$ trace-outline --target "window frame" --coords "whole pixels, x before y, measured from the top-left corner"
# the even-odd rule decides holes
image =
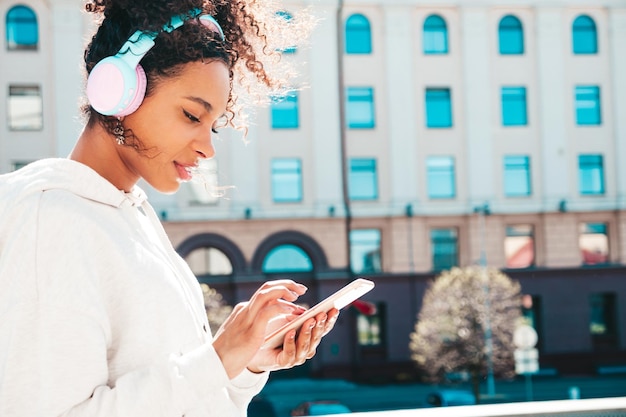
[[[372,53],[372,32],[370,20],[363,13],[353,13],[345,20],[344,29],[345,40],[344,53],[352,55],[366,55]]]
[[[579,183],[579,192],[581,196],[605,195],[605,189],[604,158],[602,154],[578,154],[578,161]]]
[[[376,112],[374,92],[374,87],[350,86],[346,88],[346,124],[349,129],[374,129],[376,126]],[[355,118],[355,114],[360,114],[358,115],[369,113],[369,120]],[[358,106],[363,107],[363,111],[358,111],[354,109]]]
[[[619,307],[617,293],[612,291],[593,293],[588,294],[589,306],[589,333],[592,343],[592,349],[594,352],[603,351],[615,351],[619,349]],[[594,326],[603,326],[605,327],[605,331],[599,332],[597,327],[594,330]]]
[[[504,169],[503,177],[504,193],[505,197],[528,197],[532,195],[532,185],[531,166],[530,155],[504,155],[503,163]],[[512,187],[507,186],[513,181],[518,182],[520,181],[510,177],[512,176],[519,176],[524,174],[525,188],[524,186],[525,191],[519,192],[509,191]]]
[[[377,228],[355,228],[350,231],[351,264],[350,267],[353,273],[360,274],[368,274],[379,273],[383,271],[382,264],[382,231]],[[365,259],[365,257],[358,257],[356,255],[372,253],[374,254],[371,268],[365,269],[365,262],[357,262]],[[357,240],[356,236],[360,234],[364,236],[371,235],[376,235],[375,239],[363,239]],[[360,269],[355,268],[360,265],[362,265]],[[363,249],[369,250],[363,253]],[[376,260],[378,261],[376,266]]]
[[[524,86],[501,86],[501,110],[502,126],[507,127],[513,127],[528,126],[528,115],[527,88]]]
[[[453,127],[453,116],[452,93],[450,87],[426,87],[424,96],[425,106],[426,128],[431,129],[448,129]]]
[[[313,261],[310,255],[301,247],[292,243],[282,243],[275,246],[268,251],[262,261],[261,268],[262,273],[267,274],[297,273],[311,273],[315,269]],[[294,250],[298,255],[302,255],[301,260],[305,260],[306,265],[304,268],[300,267],[295,267],[280,269],[273,268],[269,269],[267,265],[271,260],[272,257],[276,255],[280,249],[285,250]]]
[[[428,198],[433,200],[452,199],[456,198],[457,191],[456,182],[456,161],[454,156],[444,155],[432,155],[426,157],[426,168],[427,190]],[[444,181],[447,182],[446,192],[440,192],[441,187],[438,184]]]
[[[595,221],[582,221],[579,226],[578,244],[581,258],[581,263],[583,266],[606,265],[610,263],[611,249],[609,234],[609,225],[607,222]],[[603,237],[603,245],[606,253],[600,254],[604,256],[604,260],[592,259],[595,256],[591,256],[591,260],[587,261],[585,255],[585,251],[587,248],[585,244],[590,241],[594,241],[597,245],[599,236]],[[595,254],[599,253],[595,249],[592,251],[586,251],[591,254]]]
[[[234,273],[234,267],[231,260],[225,252],[219,248],[214,246],[198,246],[189,252],[184,259],[196,277],[232,276]],[[216,257],[220,260],[224,259],[224,260],[228,261],[229,271],[219,271],[219,273],[215,273],[210,270],[214,269],[210,266],[215,262]],[[197,270],[198,266],[202,266],[202,270]],[[210,257],[215,260],[211,262]]]
[[[358,158],[349,158],[349,172],[348,183],[349,197],[351,201],[373,201],[378,200],[378,187],[377,160],[373,158],[358,157]],[[366,193],[355,193],[355,180],[363,181],[366,180],[369,182],[368,189],[372,192]],[[361,166],[355,166],[355,164],[361,164]]]
[[[271,101],[270,110],[271,128],[276,130],[293,129],[299,129],[300,127],[299,107],[300,101],[299,92],[295,91],[292,91],[281,96],[272,96]]]
[[[300,203],[303,199],[303,189],[302,160],[299,158],[273,158],[270,163],[271,175],[271,183],[272,201],[275,203]],[[287,187],[289,188],[289,196],[282,196],[287,194],[283,191],[278,195],[276,194],[279,189],[281,190]],[[282,167],[276,166],[276,164],[286,164],[288,163],[296,163],[293,167],[284,166]]]
[[[507,269],[522,269],[533,268],[536,264],[536,248],[535,225],[527,223],[519,223],[517,224],[507,224],[505,227],[505,239],[504,246],[505,264]],[[518,248],[516,252],[511,255],[519,253],[528,242],[523,242],[520,246],[520,244],[515,245],[513,241],[515,240],[520,241],[525,238],[529,241],[532,253],[532,259],[529,264],[522,266],[512,266],[510,262],[510,256],[508,248],[512,246],[517,246]]]
[[[579,126],[598,126],[602,125],[601,87],[597,85],[578,85],[574,87],[574,101],[576,125]],[[588,104],[592,102],[592,107]]]
[[[430,238],[431,254],[432,267],[433,271],[439,271],[449,269],[459,265],[459,230],[455,227],[434,227],[430,229],[429,238]],[[453,252],[444,251],[443,256],[449,256],[453,262],[437,262],[438,257],[442,259],[442,252],[437,252],[436,248],[441,245],[446,245],[454,248]],[[449,236],[440,236],[438,237],[434,236],[435,232],[444,232],[442,231],[451,232]]]
[[[380,302],[376,304],[376,311],[374,314],[366,315],[357,310],[355,322],[357,334],[356,338],[359,349],[363,352],[368,352],[371,358],[373,351],[382,349],[386,346],[387,338],[387,324],[386,303]],[[380,359],[385,359],[384,355]]]
[[[279,48],[276,50],[282,54],[286,54],[291,55],[296,53],[298,48],[294,45],[290,46]],[[293,18],[292,14],[289,12],[285,10],[280,10],[276,12],[276,16],[283,19],[287,22],[290,22]]]
[[[586,14],[580,14],[572,21],[572,30],[571,34],[572,38],[572,53],[575,55],[594,55],[598,54],[598,39],[597,26],[594,19],[590,16]]]
[[[525,53],[524,30],[522,21],[516,16],[512,14],[507,14],[500,19],[498,26],[498,49],[500,55],[522,55]]]
[[[422,50],[425,55],[445,55],[449,53],[448,28],[445,20],[440,14],[430,14],[424,21],[422,33]],[[443,43],[443,47],[438,47],[437,45]]]
[[[37,14],[33,8],[24,4],[17,4],[7,10],[5,17],[5,39],[7,51],[36,51],[39,49],[40,35]],[[24,35],[20,33],[23,30],[30,30],[29,36],[34,37],[34,42],[21,42],[15,39]],[[12,17],[12,14],[17,14],[23,11],[30,14],[29,16],[18,16]],[[28,29],[24,26],[30,26]]]
[[[14,84],[8,86],[7,105],[7,126],[9,131],[16,132],[42,131],[44,128],[43,97],[41,85],[31,84]],[[31,116],[34,121],[31,126],[16,124],[14,123],[14,119],[22,116],[18,110],[15,115],[14,112],[19,105],[19,97],[34,97],[38,99],[36,106],[36,112],[35,116]],[[14,90],[32,91],[38,94],[12,94]],[[17,104],[14,100],[18,100]]]

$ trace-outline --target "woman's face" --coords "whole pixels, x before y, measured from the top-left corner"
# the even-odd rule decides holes
[[[123,121],[124,128],[132,131],[142,150],[138,151],[129,146],[119,146],[119,154],[131,179],[141,177],[154,188],[165,193],[175,192],[181,183],[190,179],[189,168],[195,166],[199,160],[213,157],[212,134],[218,119],[225,113],[230,91],[229,70],[221,60],[207,63],[196,62],[185,64],[179,76],[162,80],[154,88],[151,95],[145,98],[138,110],[127,116]]]

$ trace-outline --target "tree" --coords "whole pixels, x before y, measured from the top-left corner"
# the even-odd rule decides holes
[[[519,284],[497,269],[473,266],[462,269],[456,268],[442,272],[429,286],[425,294],[414,332],[410,336],[410,347],[413,360],[425,371],[426,379],[431,382],[444,382],[450,373],[463,372],[470,375],[474,394],[478,403],[480,379],[487,374],[489,357],[485,331],[491,330],[492,349],[491,360],[494,377],[512,377],[514,373],[514,356],[513,333],[521,315],[521,297]]]
[[[223,299],[222,295],[218,293],[215,289],[210,287],[206,284],[202,283],[201,286],[203,292],[205,308],[212,334],[214,334],[232,311],[232,307],[226,304]]]

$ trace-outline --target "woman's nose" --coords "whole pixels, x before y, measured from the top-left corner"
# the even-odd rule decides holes
[[[211,130],[206,137],[202,139],[197,142],[195,152],[202,158],[207,159],[212,158],[215,154],[215,150],[212,143],[212,136],[213,134]]]

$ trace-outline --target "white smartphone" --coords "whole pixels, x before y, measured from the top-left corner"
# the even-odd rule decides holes
[[[294,320],[288,323],[266,336],[265,341],[261,349],[275,348],[282,345],[284,340],[285,334],[290,330],[295,329],[299,329],[306,320],[317,315],[321,312],[326,312],[334,308],[339,310],[345,307],[374,288],[374,282],[360,278],[351,282],[336,292],[303,313]]]

